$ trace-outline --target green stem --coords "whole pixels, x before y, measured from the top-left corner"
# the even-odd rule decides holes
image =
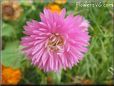
[[[47,83],[50,84],[60,84],[61,80],[61,72],[63,71],[58,71],[60,72],[51,72],[47,74]]]

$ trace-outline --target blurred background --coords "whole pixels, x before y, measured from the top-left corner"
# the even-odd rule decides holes
[[[0,15],[2,18],[2,27],[1,29],[2,33],[0,38],[2,38],[2,46],[1,51],[2,57],[1,70],[1,74],[0,79],[2,79],[0,83],[5,84],[15,84],[13,85],[22,84],[27,84],[31,85],[36,84],[76,84],[76,83],[83,84],[106,84],[110,85],[113,84],[113,76],[114,68],[112,60],[113,62],[114,51],[113,46],[114,40],[113,36],[114,30],[113,32],[113,27],[114,13],[113,15],[114,10],[112,5],[112,0],[99,0],[95,2],[90,1],[92,2],[89,3],[96,4],[101,3],[101,6],[83,6],[84,4],[84,0],[2,0],[0,5],[1,7],[1,11]],[[23,26],[27,23],[25,22],[34,19],[40,22],[39,13],[43,11],[44,7],[52,11],[50,12],[60,12],[62,8],[66,8],[67,10],[67,14],[68,16],[71,12],[75,15],[79,15],[77,14],[84,16],[90,23],[89,33],[91,36],[90,44],[88,53],[86,53],[83,60],[71,69],[63,70],[62,69],[61,75],[56,75],[52,73],[48,73],[44,72],[31,64],[22,53],[20,43],[21,37],[25,36],[22,32],[23,30]]]

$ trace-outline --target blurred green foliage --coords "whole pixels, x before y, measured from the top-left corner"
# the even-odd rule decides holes
[[[62,9],[63,7],[67,9],[67,15],[71,13],[74,13],[74,15],[78,15],[79,14],[85,17],[85,18],[89,20],[90,24],[89,32],[91,36],[91,39],[88,53],[86,54],[84,58],[79,64],[75,66],[71,69],[63,70],[61,76],[61,83],[82,83],[81,80],[84,79],[88,79],[94,82],[95,83],[105,83],[105,81],[109,81],[112,80],[112,76],[108,69],[113,66],[113,58],[114,54],[113,45],[114,41],[113,34],[113,19],[111,14],[109,13],[114,11],[113,10],[112,7],[81,7],[76,5],[76,3],[67,3],[63,5],[61,5]],[[29,84],[33,84],[37,83],[39,84],[43,83],[43,84],[47,82],[46,76],[47,78],[49,75],[41,70],[40,70],[32,65],[31,64],[22,53],[21,50],[20,41],[22,36],[23,37],[24,36],[22,32],[23,31],[23,27],[26,23],[26,21],[29,21],[33,19],[40,21],[39,14],[39,13],[43,11],[44,6],[48,4],[49,3],[45,3],[35,2],[31,4],[27,4],[22,0],[20,1],[21,5],[24,11],[23,15],[17,20],[15,21],[4,21],[3,19],[2,29],[3,47],[4,47],[2,51],[2,64],[4,64],[6,66],[10,66],[14,68],[21,68],[21,69],[23,73],[22,79],[20,83]]]

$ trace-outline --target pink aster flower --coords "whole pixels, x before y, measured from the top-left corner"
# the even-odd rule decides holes
[[[35,20],[30,21],[32,22],[27,22],[27,24],[28,25],[24,26],[24,34],[26,34],[26,36],[22,38],[21,44],[25,47],[24,48],[23,50],[26,55],[32,62],[32,64],[45,71],[54,71],[56,72],[62,69],[71,68],[72,68],[72,66],[77,64],[84,56],[84,52],[85,54],[87,51],[87,47],[89,43],[90,36],[88,34],[88,30],[89,24],[87,20],[83,17],[79,15],[77,16],[73,16],[71,13],[69,16],[65,17],[66,11],[64,8],[59,15],[57,12],[53,13],[46,9],[44,9],[44,13],[41,13],[40,15],[41,21],[39,22]]]

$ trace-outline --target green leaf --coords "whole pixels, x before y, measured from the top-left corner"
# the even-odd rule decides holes
[[[19,47],[19,41],[15,41],[13,42],[9,42],[7,43],[5,48],[2,52],[2,64],[6,66],[9,66],[13,68],[19,68],[21,65],[21,61],[23,60],[23,56]]]
[[[13,36],[15,31],[13,27],[14,26],[8,25],[10,24],[3,23],[2,34],[2,36],[8,37],[12,37],[12,34]]]

